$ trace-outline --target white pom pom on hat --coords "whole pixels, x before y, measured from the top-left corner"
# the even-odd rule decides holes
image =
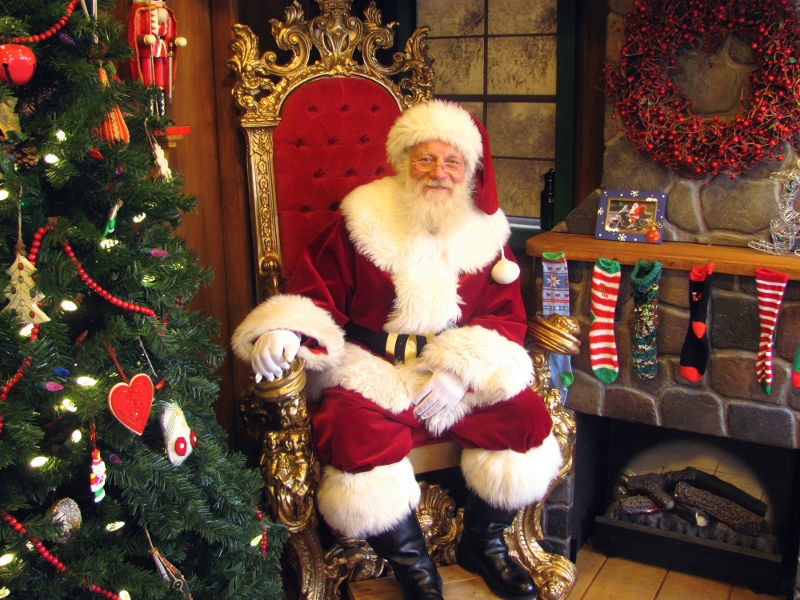
[[[499,203],[488,135],[482,124],[457,103],[441,100],[431,100],[410,108],[401,115],[389,131],[386,144],[387,157],[397,173],[406,168],[407,150],[418,143],[435,140],[452,145],[460,151],[465,161],[468,173],[475,177],[475,206],[485,214],[492,215],[499,209]],[[492,279],[498,283],[505,284],[515,281],[519,275],[519,266],[502,255],[502,245],[499,241],[501,258],[492,270]]]

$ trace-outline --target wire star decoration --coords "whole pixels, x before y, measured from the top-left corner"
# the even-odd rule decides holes
[[[795,210],[795,202],[800,194],[800,159],[789,170],[772,173],[770,178],[783,184],[782,190],[777,203],[778,207],[778,216],[770,221],[770,241],[764,240],[754,240],[749,242],[749,247],[773,254],[782,254],[791,252],[800,231],[800,212]],[[794,253],[800,255],[796,249]]]

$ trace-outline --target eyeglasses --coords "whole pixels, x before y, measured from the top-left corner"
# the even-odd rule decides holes
[[[465,166],[461,161],[450,159],[441,161],[428,157],[423,157],[412,161],[411,164],[416,167],[416,169],[422,172],[430,172],[438,168],[440,164],[445,172],[449,174],[458,174],[464,171]]]

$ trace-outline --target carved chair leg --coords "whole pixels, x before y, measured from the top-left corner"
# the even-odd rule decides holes
[[[541,503],[522,508],[517,514],[512,525],[506,532],[505,536],[510,555],[517,560],[531,575],[539,591],[538,599],[543,600],[565,600],[573,587],[577,576],[577,570],[574,564],[563,556],[546,552],[540,547],[537,537],[541,539]]]

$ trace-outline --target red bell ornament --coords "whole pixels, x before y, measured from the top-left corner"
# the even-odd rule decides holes
[[[3,82],[15,85],[25,85],[32,77],[36,67],[36,58],[33,52],[28,46],[17,44],[0,44],[0,65],[2,65],[2,69],[0,69],[0,78]]]

